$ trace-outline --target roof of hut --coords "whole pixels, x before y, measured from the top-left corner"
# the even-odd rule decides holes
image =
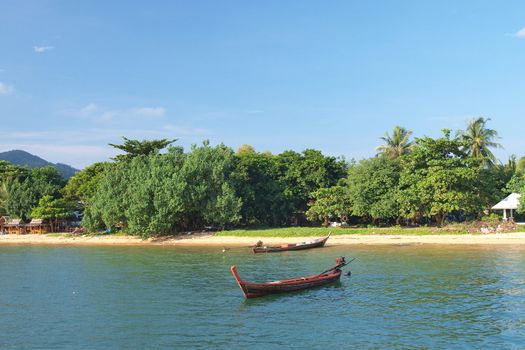
[[[45,224],[44,219],[33,218],[30,222],[30,223],[27,224],[27,226],[40,226],[44,224]]]
[[[517,209],[519,206],[519,200],[521,196],[520,194],[516,193],[511,193],[511,194],[501,201],[492,207],[492,209],[497,209],[501,210],[510,209]]]
[[[21,219],[12,219],[10,218],[7,222],[5,226],[19,226],[24,224],[23,220]]]

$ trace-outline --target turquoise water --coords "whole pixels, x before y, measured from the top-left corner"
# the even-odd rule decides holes
[[[245,248],[233,248],[224,253],[216,248],[114,247],[0,247],[0,349],[74,349],[213,348],[230,349],[283,347],[303,349],[352,348],[446,349],[451,348],[525,348],[525,249],[509,247],[443,247],[411,246],[375,247],[330,247],[300,252],[253,255]],[[319,272],[333,265],[335,258],[341,255],[358,258],[351,266],[352,277],[342,276],[340,284],[284,295],[245,300],[229,271],[231,264],[237,264],[240,275],[249,280],[281,279]]]

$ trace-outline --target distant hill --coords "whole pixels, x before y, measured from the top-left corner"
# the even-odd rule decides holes
[[[68,179],[80,170],[78,170],[68,165],[60,163],[55,164],[47,161],[39,157],[22,150],[13,150],[5,152],[0,152],[0,160],[4,160],[16,165],[26,166],[30,168],[38,168],[48,166],[52,166],[58,169],[59,171],[65,179]]]

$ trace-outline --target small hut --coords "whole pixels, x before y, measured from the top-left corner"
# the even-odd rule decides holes
[[[8,216],[1,216],[0,219],[0,233],[4,234],[4,227],[10,219],[10,217]]]
[[[49,225],[46,220],[42,219],[37,219],[35,218],[31,220],[31,222],[25,225],[27,234],[28,233],[35,234],[41,234],[49,232]]]
[[[521,195],[517,193],[511,193],[511,194],[491,208],[493,210],[503,210],[503,219],[505,220],[509,220],[507,219],[513,220],[514,218],[514,212],[519,206],[520,202],[519,202]],[[507,211],[509,211],[509,217],[507,217]]]
[[[25,232],[25,225],[22,219],[9,219],[7,223],[4,225],[4,229],[6,230],[8,234],[24,234]]]

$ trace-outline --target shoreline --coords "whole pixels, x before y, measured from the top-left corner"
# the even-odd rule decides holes
[[[265,245],[279,245],[285,243],[293,243],[311,240],[320,237],[250,237],[228,236],[218,236],[206,234],[201,234],[143,239],[135,236],[74,236],[68,235],[60,236],[55,234],[51,236],[44,234],[26,234],[24,235],[0,235],[0,246],[17,245],[55,245],[78,246],[175,246],[198,247],[244,247],[254,245],[258,240],[262,240]],[[477,234],[449,235],[445,234],[435,235],[363,235],[359,234],[341,235],[332,235],[325,246],[366,245],[434,244],[441,245],[521,245],[525,246],[525,232],[513,232],[511,233]]]

